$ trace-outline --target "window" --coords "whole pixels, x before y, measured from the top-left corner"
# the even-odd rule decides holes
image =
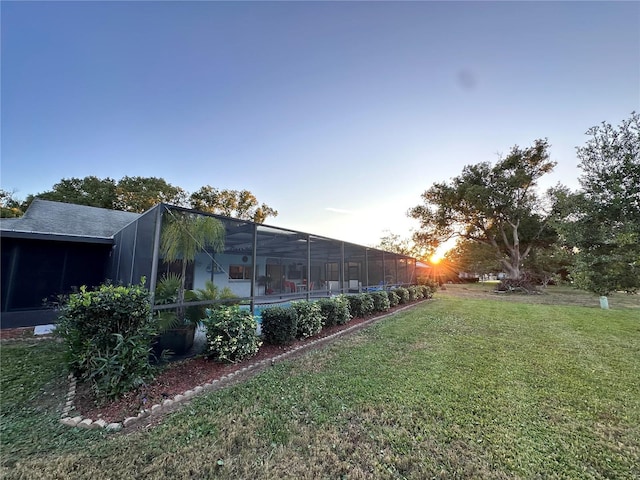
[[[238,265],[229,265],[229,280],[251,280],[252,273],[253,269],[252,266]]]
[[[329,281],[339,281],[339,272],[338,263],[327,263],[326,266],[326,279]]]

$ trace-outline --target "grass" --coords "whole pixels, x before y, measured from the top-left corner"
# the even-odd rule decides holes
[[[20,342],[3,344],[0,350],[0,393],[0,450],[3,465],[11,465],[20,459],[38,454],[72,451],[82,447],[88,438],[100,436],[96,431],[71,430],[59,424],[60,412],[64,404],[67,391],[66,373],[63,364],[63,352],[61,344],[51,341],[38,341],[33,339]]]
[[[441,295],[471,298],[490,298],[500,301],[555,305],[569,305],[582,306],[590,308],[600,308],[599,297],[594,294],[576,289],[567,285],[558,286],[540,287],[538,295],[505,294],[498,294],[494,292],[499,282],[484,282],[486,283],[446,284],[444,290],[439,290]],[[609,307],[614,310],[625,309],[640,309],[640,294],[630,295],[619,291],[609,296]]]
[[[54,402],[40,391],[61,381],[64,373],[52,365],[60,358],[59,345],[48,343],[2,346],[2,456],[5,478],[350,478],[562,478],[581,479],[640,478],[640,321],[637,308],[605,311],[585,307],[511,302],[500,300],[455,297],[447,294],[388,319],[330,347],[281,364],[240,385],[200,397],[149,431],[114,435],[57,428]],[[33,356],[15,373],[6,371],[22,349]],[[19,412],[21,408],[35,409],[39,420],[29,427]],[[21,392],[5,397],[8,384],[15,385],[25,374],[29,378]],[[5,437],[5,424],[11,423],[12,437]],[[41,369],[30,369],[31,362],[39,362]]]

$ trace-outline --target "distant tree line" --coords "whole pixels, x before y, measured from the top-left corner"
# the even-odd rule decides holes
[[[162,202],[195,209],[204,212],[217,214],[262,223],[269,217],[275,217],[278,213],[275,209],[258,201],[254,194],[247,190],[218,189],[207,185],[190,194],[180,187],[174,186],[161,178],[153,177],[126,176],[117,181],[109,177],[102,179],[92,175],[82,178],[64,178],[53,186],[51,190],[36,194],[28,195],[24,201],[17,200],[12,192],[0,190],[0,212],[2,217],[20,217],[35,198],[68,203],[141,213]]]

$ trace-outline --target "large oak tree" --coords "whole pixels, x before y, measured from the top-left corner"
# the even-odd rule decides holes
[[[521,278],[524,261],[534,248],[547,245],[556,238],[548,223],[550,212],[545,207],[545,197],[539,194],[536,188],[538,180],[553,169],[555,164],[549,157],[547,140],[538,139],[532,147],[524,148],[514,146],[508,155],[493,165],[488,162],[465,166],[461,174],[448,182],[436,183],[422,194],[423,203],[409,210],[408,215],[420,221],[420,230],[414,235],[416,242],[435,245],[455,237],[482,243],[490,246],[500,264],[510,278]]]
[[[475,242],[471,240],[460,239],[453,248],[446,252],[445,258],[457,272],[463,272],[475,275],[481,275],[500,272],[501,267],[496,258],[495,252],[492,246],[484,243]]]

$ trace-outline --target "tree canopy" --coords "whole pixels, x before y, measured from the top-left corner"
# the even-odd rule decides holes
[[[509,277],[520,278],[523,262],[533,249],[553,241],[554,233],[548,224],[550,212],[545,210],[545,198],[536,191],[537,180],[554,169],[555,163],[549,159],[549,145],[547,140],[538,139],[532,147],[524,148],[514,146],[508,155],[493,166],[488,162],[465,166],[461,174],[447,183],[436,183],[422,194],[423,203],[409,210],[408,215],[420,221],[421,228],[414,236],[417,242],[430,243],[435,246],[451,238],[457,237],[489,245]]]
[[[29,196],[26,202],[28,206],[34,198],[40,198],[46,200],[111,209],[115,209],[118,201],[117,188],[117,184],[115,180],[108,178],[101,179],[95,176],[88,176],[83,178],[74,178],[63,179],[59,182],[55,184],[51,190]]]
[[[184,205],[187,194],[182,188],[171,185],[162,178],[152,177],[131,177],[125,176],[117,183],[117,197],[115,209],[141,213],[151,208],[158,203],[167,203],[175,205]]]
[[[420,245],[408,238],[403,237],[388,230],[384,230],[385,234],[381,237],[379,243],[374,247],[382,250],[409,256],[426,261],[433,252],[434,250],[428,245]]]
[[[14,197],[14,193],[0,188],[0,217],[5,218],[11,218],[20,217],[23,213],[22,204]]]
[[[576,148],[582,174],[579,179],[583,191],[565,197],[566,203],[565,216],[559,226],[567,245],[576,250],[576,266],[572,273],[576,284],[582,288],[604,296],[618,290],[632,292],[640,290],[640,115],[633,112],[630,117],[622,122],[617,128],[605,122],[589,129],[586,133],[590,137],[584,146]]]
[[[445,257],[453,268],[458,272],[466,272],[472,274],[482,275],[501,271],[501,267],[499,262],[496,257],[496,253],[493,247],[485,243],[481,243],[466,239],[462,239],[457,242],[455,246],[446,253]]]
[[[220,190],[208,185],[202,187],[198,190],[189,196],[190,207],[197,210],[209,213],[217,214],[252,221],[258,223],[263,223],[270,216],[276,217],[278,212],[264,203],[260,204],[255,196],[249,190],[232,190],[224,189]]]
[[[190,194],[180,187],[172,185],[162,178],[154,177],[126,176],[117,181],[108,177],[103,179],[95,176],[89,176],[82,178],[66,178],[55,184],[51,190],[28,196],[24,202],[17,201],[11,193],[3,190],[0,198],[2,209],[2,217],[21,216],[35,198],[119,210],[142,213],[159,203],[165,203],[192,208],[207,212],[263,223],[268,217],[277,216],[278,212],[264,203],[260,204],[255,196],[249,190],[219,190],[207,185]]]

